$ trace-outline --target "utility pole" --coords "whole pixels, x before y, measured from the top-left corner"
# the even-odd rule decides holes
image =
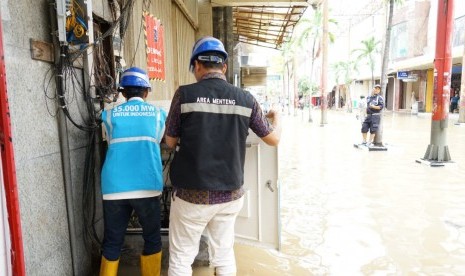
[[[327,122],[327,97],[326,93],[327,87],[327,83],[328,61],[328,43],[329,39],[328,24],[328,10],[329,0],[325,0],[323,3],[323,26],[322,49],[322,62],[321,85],[321,119],[320,126],[324,126]]]
[[[395,0],[390,0],[385,2],[389,3],[388,4],[387,9],[387,24],[385,36],[385,40],[383,50],[383,55],[381,72],[380,81],[381,87],[381,91],[380,95],[386,100],[386,89],[388,81],[388,77],[387,76],[389,59],[390,51],[391,33],[393,16]],[[381,147],[386,149],[383,144],[383,138],[384,120],[383,116],[384,110],[380,110],[380,120],[378,129],[375,136],[374,142],[376,146]]]
[[[434,82],[433,105],[433,113],[432,118],[430,143],[424,156],[424,160],[432,162],[446,162],[451,160],[449,150],[446,143],[448,122],[449,103],[450,97],[451,69],[452,62],[451,53],[451,46],[452,42],[451,38],[453,27],[453,14],[454,0],[438,0],[438,11],[436,45],[436,51],[434,63]]]
[[[465,41],[464,44],[464,51],[462,60],[462,64],[461,83],[460,95],[459,108],[459,115],[458,124],[465,124]]]

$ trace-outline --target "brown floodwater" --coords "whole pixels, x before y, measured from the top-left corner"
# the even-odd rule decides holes
[[[281,199],[282,246],[280,251],[259,248],[238,244],[235,248],[239,276],[250,275],[465,275],[465,127],[455,126],[457,114],[450,115],[447,133],[447,142],[453,162],[443,167],[434,167],[414,162],[424,156],[430,140],[431,114],[413,115],[387,112],[384,117],[384,141],[389,151],[376,152],[357,149],[352,145],[361,141],[360,124],[355,118],[355,114],[342,111],[329,111],[327,125],[320,127],[320,111],[313,111],[314,123],[307,123],[307,115],[283,116],[284,129],[279,151],[279,171]],[[213,275],[212,270],[204,267],[194,269],[195,276]]]

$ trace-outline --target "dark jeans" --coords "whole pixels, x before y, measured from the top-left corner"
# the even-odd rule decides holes
[[[143,229],[144,246],[143,255],[150,255],[161,251],[160,220],[160,196],[156,197],[135,199],[113,200],[103,200],[104,222],[104,233],[103,250],[102,255],[108,260],[112,261],[117,260],[120,256],[121,250],[131,214],[134,209],[138,217]]]
[[[374,115],[368,114],[363,123],[361,132],[363,133],[367,133],[369,129],[371,134],[375,133],[378,129],[380,120],[380,115],[378,114]]]

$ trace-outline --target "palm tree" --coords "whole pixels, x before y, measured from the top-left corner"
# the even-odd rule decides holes
[[[318,85],[314,83],[312,83],[309,77],[304,77],[300,79],[299,78],[298,84],[299,96],[301,96],[305,99],[309,99],[308,102],[310,106],[311,104],[311,100],[313,96],[317,95],[317,93],[320,89]],[[311,115],[309,118],[309,122],[313,122]]]
[[[343,79],[344,83],[344,87],[346,94],[346,100],[347,110],[348,112],[352,112],[352,106],[351,101],[352,103],[351,95],[350,86],[354,79],[353,74],[358,73],[357,66],[357,62],[355,61],[346,61],[342,62],[342,61],[336,63],[332,65],[332,69],[334,70],[336,78],[337,84],[340,77],[344,78]]]
[[[320,5],[316,6],[312,6],[315,11],[311,19],[301,19],[296,27],[296,30],[300,30],[295,40],[296,45],[300,48],[306,48],[310,43],[307,53],[311,60],[310,72],[309,73],[310,78],[310,82],[313,83],[313,78],[314,66],[315,60],[319,57],[321,52],[320,43],[323,31],[322,29],[323,23],[323,16]],[[334,34],[328,33],[330,42],[334,42]],[[336,21],[332,19],[329,19],[328,22],[336,24]],[[313,121],[311,118],[311,110],[309,113],[309,122]],[[309,107],[311,107],[311,103],[309,103]]]
[[[375,58],[378,53],[379,55],[378,45],[381,44],[381,41],[376,41],[374,37],[373,36],[365,40],[362,40],[361,43],[363,47],[361,48],[355,49],[351,52],[354,53],[358,53],[357,60],[358,61],[362,60],[366,60],[368,65],[369,65],[371,72],[371,77],[372,85],[374,85],[374,78]]]
[[[294,53],[293,49],[292,44],[291,42],[287,42],[282,44],[281,52],[284,64],[284,70],[282,70],[287,72],[286,78],[287,80],[288,101],[288,115],[290,115],[290,106],[291,104],[290,99],[291,101],[290,92],[290,85],[289,87],[291,76],[292,78],[293,74],[291,74],[290,67],[295,67],[292,63]]]

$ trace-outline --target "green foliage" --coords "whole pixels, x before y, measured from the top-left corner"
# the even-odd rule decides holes
[[[303,95],[304,96],[310,95],[314,95],[319,91],[319,87],[314,83],[311,82],[309,78],[301,78],[300,80],[299,78],[298,84],[299,94]]]
[[[380,51],[379,46],[381,45],[381,41],[377,41],[373,36],[365,40],[362,40],[361,43],[363,47],[362,48],[358,48],[353,50],[352,53],[358,53],[358,55],[356,59],[358,63],[358,61],[365,60],[368,65],[369,65],[371,72],[372,78],[372,82],[374,82],[374,77],[375,59],[376,55],[380,55]]]
[[[357,65],[357,61],[341,61],[331,65],[331,69],[333,70],[336,77],[336,81],[338,84],[341,77],[345,85],[350,85],[354,78],[354,73],[358,73]]]
[[[286,42],[281,45],[281,55],[284,61],[284,65],[285,64],[289,62],[292,61],[295,50],[294,44],[293,41],[288,41],[290,42]]]
[[[371,69],[374,63],[374,59],[375,55],[379,54],[380,52],[379,46],[381,45],[381,41],[376,41],[374,37],[373,36],[365,40],[362,40],[361,43],[363,47],[362,48],[358,48],[353,50],[352,53],[358,53],[357,60],[367,59],[366,60]]]
[[[319,51],[315,51],[315,48],[318,42],[321,38],[323,29],[323,15],[321,9],[317,8],[311,18],[302,18],[299,22],[296,27],[296,35],[291,42],[297,47],[301,48],[305,48],[308,44],[312,44],[312,55],[312,59],[316,58]],[[330,42],[333,43],[335,39],[334,33],[328,32]],[[337,21],[333,19],[328,19],[328,23],[337,24]]]

